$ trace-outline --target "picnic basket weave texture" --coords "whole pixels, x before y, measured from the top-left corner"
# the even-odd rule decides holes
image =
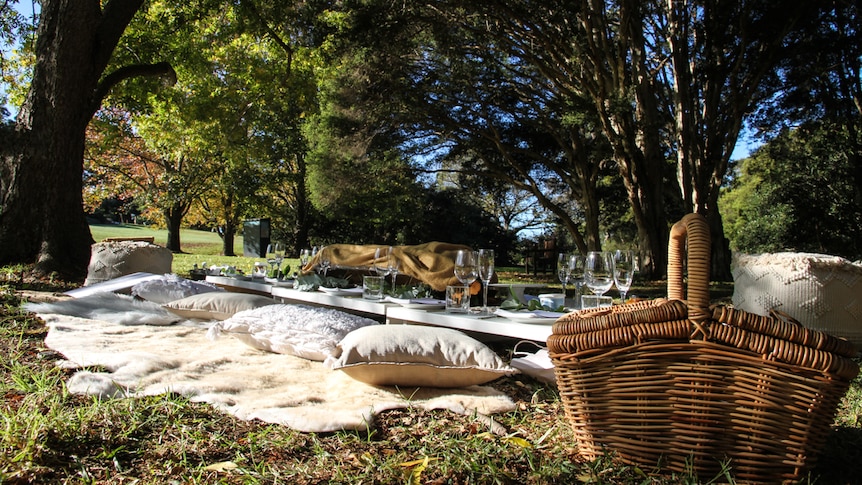
[[[798,479],[814,462],[828,434],[838,403],[858,372],[853,344],[802,326],[788,318],[755,315],[723,306],[709,306],[710,229],[702,215],[689,214],[672,227],[669,246],[668,299],[658,299],[569,314],[558,319],[547,342],[567,419],[572,427],[580,455],[591,460],[608,453],[624,463],[679,472],[693,471],[703,478],[715,478],[728,463],[735,480],[754,483],[774,483]],[[684,268],[687,262],[687,298],[683,297]]]

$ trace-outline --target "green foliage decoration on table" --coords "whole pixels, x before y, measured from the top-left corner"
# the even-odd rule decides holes
[[[295,283],[294,288],[300,291],[317,291],[320,287],[327,288],[349,288],[354,286],[346,279],[328,276],[322,276],[316,273],[309,273],[298,276]]]
[[[531,299],[526,303],[521,302],[515,295],[514,291],[509,286],[509,294],[508,298],[501,302],[500,307],[501,309],[511,311],[516,311],[524,309],[531,311],[540,310],[555,312],[566,312],[565,307],[562,305],[556,308],[552,308],[541,304],[538,298]]]
[[[402,299],[408,299],[432,297],[431,290],[427,285],[403,285],[401,286],[397,286],[395,290],[385,292],[389,295],[395,298]]]

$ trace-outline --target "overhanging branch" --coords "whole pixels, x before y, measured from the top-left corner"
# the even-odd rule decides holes
[[[121,82],[132,77],[147,76],[157,76],[162,77],[167,85],[172,85],[176,83],[177,79],[176,73],[170,64],[166,62],[151,64],[137,64],[124,66],[112,72],[103,78],[96,88],[95,96],[94,100],[98,106],[111,90],[115,86]]]

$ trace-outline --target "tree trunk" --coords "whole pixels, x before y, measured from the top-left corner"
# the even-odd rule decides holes
[[[162,212],[167,226],[167,241],[166,248],[175,253],[181,253],[181,248],[180,233],[182,220],[187,212],[187,207],[183,206],[180,204],[176,204]]]
[[[232,221],[227,221],[224,226],[222,233],[223,243],[223,255],[228,256],[235,256],[235,250],[234,239],[236,234],[237,228],[237,224]]]
[[[85,129],[100,101],[99,81],[121,34],[143,0],[101,2],[97,0],[44,0],[41,5],[40,22],[37,30],[36,57],[30,88],[16,120],[14,129],[5,135],[0,172],[0,264],[35,263],[35,273],[45,275],[55,272],[69,279],[84,279],[89,261],[92,239],[85,217],[82,200],[82,175]]]
[[[296,206],[295,210],[296,218],[296,223],[294,233],[294,254],[298,254],[303,249],[310,247],[309,238],[309,228],[310,224],[309,211],[310,204],[308,198],[307,175],[307,167],[303,155],[297,154],[296,195]]]

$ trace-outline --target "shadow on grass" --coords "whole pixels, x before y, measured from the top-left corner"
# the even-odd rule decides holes
[[[816,483],[827,484],[862,484],[862,429],[850,427],[837,427],[828,437],[823,450],[818,459],[816,465],[812,470],[812,477],[818,478]]]

